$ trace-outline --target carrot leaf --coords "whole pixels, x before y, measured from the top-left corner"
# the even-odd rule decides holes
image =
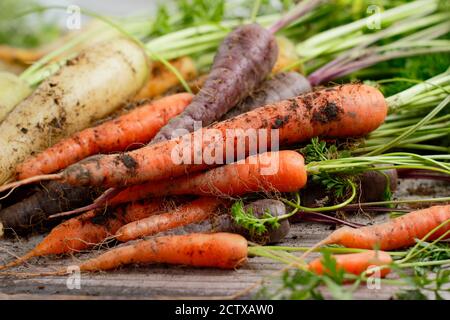
[[[275,229],[279,227],[279,217],[274,216],[269,212],[267,211],[259,218],[255,216],[251,207],[245,211],[243,201],[241,200],[235,202],[231,208],[231,213],[232,217],[236,224],[248,230],[251,235],[261,235],[268,231],[268,227]]]

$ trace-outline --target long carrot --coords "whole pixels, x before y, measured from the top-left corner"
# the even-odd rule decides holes
[[[111,189],[111,197],[105,193],[91,204],[84,207],[50,216],[50,218],[65,216],[100,208],[106,204],[115,205],[130,201],[134,201],[150,197],[170,195],[197,195],[225,197],[238,196],[253,192],[290,192],[298,190],[306,184],[307,176],[303,157],[295,151],[287,150],[278,152],[269,152],[251,156],[243,160],[204,172],[173,179],[168,179],[132,186],[122,189]]]
[[[174,179],[169,179],[132,186],[124,189],[107,203],[115,204],[142,199],[148,197],[189,194],[209,196],[213,195],[221,197],[238,196],[253,192],[292,192],[302,188],[306,184],[307,174],[304,163],[304,158],[297,152],[290,150],[275,152],[269,152],[251,156],[243,160],[212,169],[208,171]]]
[[[191,202],[181,206],[173,211],[168,212],[156,215],[152,215],[143,219],[133,221],[121,227],[116,233],[116,238],[120,241],[125,242],[145,236],[152,235],[179,227],[205,220],[210,216],[217,213],[224,207],[231,205],[227,200],[209,197],[202,197]]]
[[[240,235],[228,233],[203,234],[198,233],[194,234],[158,237],[148,240],[139,241],[131,245],[124,246],[113,249],[95,258],[86,261],[79,266],[81,271],[97,271],[114,269],[124,265],[137,263],[141,264],[156,263],[178,264],[199,267],[213,267],[227,269],[233,269],[239,266],[246,261],[248,250],[246,239]]]
[[[114,269],[124,265],[133,264],[164,263],[185,265],[201,267],[213,267],[229,269],[234,269],[246,261],[248,254],[248,241],[240,235],[228,233],[215,233],[211,234],[193,233],[186,235],[173,235],[158,237],[147,240],[138,241],[133,244],[112,249],[97,257],[84,262],[79,266],[81,271],[97,271]],[[380,251],[369,251],[363,253],[336,255],[337,268],[358,275],[366,271],[373,266],[384,266],[391,263],[392,259],[388,253]],[[327,272],[319,259],[310,262],[307,269],[318,274],[322,274]],[[389,268],[381,268],[379,276],[384,278],[389,272]]]
[[[327,244],[339,244],[347,247],[367,249],[377,248],[381,250],[391,250],[409,246],[414,244],[416,239],[421,239],[442,223],[450,219],[450,205],[444,205],[440,206],[436,206],[408,213],[402,216],[381,224],[354,229],[347,227],[343,227],[335,231],[315,247]],[[434,240],[442,236],[450,230],[450,222],[434,232],[427,240]],[[445,237],[449,238],[450,234]]]
[[[381,251],[374,251],[370,250],[364,252],[348,254],[333,255],[333,257],[336,261],[336,270],[343,270],[348,273],[359,275],[374,266],[383,266],[388,265],[392,262],[392,258],[387,252]],[[329,272],[323,265],[321,257],[312,261],[308,264],[309,270],[320,275]],[[390,272],[390,268],[379,268],[379,277],[385,277]]]
[[[317,136],[338,137],[361,136],[373,131],[384,121],[387,111],[387,105],[381,93],[375,88],[361,84],[350,84],[326,89],[303,95],[271,105],[259,108],[229,120],[224,121],[210,127],[214,132],[221,134],[219,139],[202,139],[199,149],[202,153],[219,148],[217,152],[222,151],[224,162],[227,154],[226,149],[235,146],[247,136],[246,130],[279,129],[279,145],[289,145]],[[193,141],[203,134],[212,133],[207,128],[179,138],[151,145],[129,152],[113,155],[100,155],[92,156],[70,166],[58,174],[37,176],[0,187],[0,192],[13,187],[41,180],[62,180],[74,185],[101,185],[107,187],[116,187],[180,176],[190,172],[203,170],[216,164],[206,163],[203,158],[199,163],[193,163],[199,150],[195,148],[190,149],[191,163],[173,161],[173,154],[184,148],[186,140]],[[270,146],[271,132],[267,130],[267,136],[257,135],[258,144],[268,140]],[[226,138],[229,129],[238,129],[235,136]],[[248,145],[243,155],[244,158],[249,152]]]
[[[10,263],[0,267],[0,270],[6,268],[18,265],[28,260],[33,257],[74,252],[87,249],[104,241],[107,237],[115,234],[120,227],[128,223],[145,218],[162,210],[162,203],[161,199],[153,199],[155,200],[129,204],[124,207],[115,208],[103,215],[97,211],[90,211],[69,220],[57,226],[33,249],[22,257]]]
[[[163,126],[173,117],[178,114],[191,102],[193,95],[186,93],[182,93],[166,97],[144,105],[137,108],[128,113],[117,118],[103,123],[95,127],[89,128],[77,133],[69,138],[62,140],[56,144],[35,156],[31,157],[17,167],[16,171],[19,179],[24,179],[35,175],[51,173],[58,171],[70,165],[91,155],[101,153],[108,153],[118,151],[123,151],[131,147],[137,148],[148,142],[158,131]]]

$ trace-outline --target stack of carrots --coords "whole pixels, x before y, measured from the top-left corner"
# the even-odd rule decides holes
[[[288,214],[284,203],[274,199],[270,205],[254,205],[252,210],[243,209],[247,219],[255,225],[262,225],[263,232],[257,232],[233,215],[235,200],[249,195],[260,198],[297,192],[306,186],[313,169],[293,146],[307,142],[316,137],[327,139],[362,138],[384,124],[390,106],[380,90],[370,85],[356,83],[320,88],[288,98],[282,97],[270,104],[249,106],[255,92],[261,89],[277,61],[278,49],[274,33],[300,15],[296,10],[268,28],[255,23],[242,25],[230,33],[219,47],[209,73],[197,95],[187,92],[169,94],[151,101],[145,101],[122,115],[66,136],[39,153],[34,151],[14,168],[15,180],[0,187],[5,202],[15,198],[0,213],[0,233],[8,234],[22,230],[29,232],[37,221],[44,224],[59,219],[68,219],[55,226],[39,245],[22,257],[4,265],[0,269],[16,266],[34,257],[70,253],[86,250],[112,239],[124,243],[78,265],[83,272],[114,269],[127,264],[162,263],[233,269],[245,263],[254,242],[266,243],[282,240],[286,233],[282,226],[292,214]],[[410,246],[431,232],[430,241],[450,238],[450,205],[439,205],[409,213],[381,224],[356,228],[345,226],[338,229],[311,249],[324,245],[335,244],[351,248],[368,249],[363,253],[336,255],[337,266],[350,273],[361,274],[373,265],[388,265],[393,261],[388,251]],[[39,183],[58,190],[75,190],[74,198],[89,191],[93,196],[66,206],[61,205],[62,197],[51,208],[46,206],[48,194],[45,189],[32,196],[20,196],[20,190],[26,185]],[[320,259],[309,262],[307,269],[318,274],[326,272]],[[247,144],[250,130],[257,130],[254,143],[261,148],[253,150]],[[246,109],[229,118],[224,118],[229,112],[246,100]],[[140,99],[152,91],[144,88],[133,94]],[[194,141],[193,148],[186,149],[186,142]],[[277,221],[267,228],[264,221]],[[307,5],[315,6],[317,1],[305,1]],[[446,164],[440,171],[450,170]],[[380,276],[388,274],[387,267]]]

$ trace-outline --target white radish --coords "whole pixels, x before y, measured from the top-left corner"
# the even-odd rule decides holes
[[[143,50],[133,41],[123,38],[116,38],[85,49],[56,73],[43,82],[30,96],[15,107],[0,124],[0,185],[12,176],[16,166],[26,158],[36,152],[42,151],[63,138],[89,126],[95,121],[106,116],[130,99],[137,93],[146,81],[149,71],[149,63]]]
[[[13,74],[8,72],[0,72],[0,123],[6,116],[16,105],[18,103],[24,99],[30,94],[32,90],[25,81],[21,80],[20,78]]]

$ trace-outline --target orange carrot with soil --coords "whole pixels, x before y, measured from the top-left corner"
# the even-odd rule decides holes
[[[116,239],[120,241],[125,242],[145,236],[152,235],[179,227],[205,220],[210,216],[219,212],[226,207],[231,205],[227,200],[209,197],[202,197],[189,203],[183,205],[173,211],[171,211],[147,217],[143,219],[133,221],[121,227],[116,233]]]
[[[450,219],[450,205],[442,205],[414,211],[384,223],[354,229],[347,227],[343,227],[335,231],[325,239],[317,244],[315,248],[322,245],[329,244],[337,244],[352,248],[390,250],[396,249],[413,245],[416,239],[421,239],[431,231],[442,223]],[[434,240],[440,237],[450,230],[450,221],[431,235],[427,240]],[[450,234],[445,237],[449,238]]]
[[[212,169],[204,172],[173,179],[151,182],[126,188],[110,200],[111,205],[150,197],[168,195],[180,195],[187,194],[224,197],[238,196],[253,192],[292,192],[302,188],[306,184],[307,174],[303,157],[297,152],[289,150],[270,152],[251,156],[243,160]]]
[[[66,212],[49,216],[52,218],[74,214],[102,207],[107,203],[111,205],[117,205],[121,203],[152,197],[171,195],[198,195],[223,197],[238,196],[253,192],[292,192],[301,188],[306,184],[307,174],[303,158],[298,152],[288,150],[277,152],[269,152],[251,156],[243,160],[212,169],[204,172],[172,179],[168,179],[132,186],[122,189],[109,189],[111,196],[105,193],[90,205]]]
[[[393,261],[389,253],[382,251],[373,251],[371,250],[357,253],[333,255],[332,257],[336,260],[336,270],[343,270],[348,273],[359,275],[365,272],[373,266],[382,266],[389,265]],[[321,257],[311,261],[308,265],[308,269],[313,272],[320,275],[328,272],[323,266]],[[390,272],[389,268],[380,268],[380,277],[385,277]]]
[[[137,148],[148,142],[158,131],[163,125],[167,123],[170,119],[178,114],[191,102],[193,95],[186,93],[182,93],[166,97],[143,105],[115,119],[103,123],[95,127],[88,128],[66,139],[64,139],[43,152],[31,157],[17,167],[16,171],[19,179],[23,179],[37,175],[52,173],[60,170],[91,155],[101,153],[109,153],[119,151],[123,151],[129,148]]]
[[[254,130],[267,129],[267,136],[258,135],[257,140],[262,143],[261,139],[265,139],[270,147],[271,137],[270,129],[278,129],[280,145],[284,146],[303,141],[316,136],[335,137],[349,137],[362,136],[374,130],[384,121],[387,111],[387,105],[381,92],[370,86],[359,84],[349,84],[317,91],[253,110],[234,118],[216,124],[210,127],[179,138],[147,146],[139,149],[121,154],[92,156],[70,166],[58,174],[37,176],[0,187],[0,192],[13,187],[41,180],[58,180],[75,185],[101,185],[105,187],[118,187],[180,176],[192,172],[204,170],[216,164],[206,164],[204,160],[193,164],[194,155],[198,150],[190,148],[190,163],[173,161],[173,154],[186,147],[186,140],[193,141],[200,135],[212,134],[209,129],[215,129],[213,133],[221,133],[219,140],[203,138],[199,149],[203,153],[213,150],[222,151],[225,162],[227,153],[226,149],[234,146],[234,150],[246,135],[245,130],[250,129]],[[227,129],[238,129],[235,136],[227,138]],[[242,157],[247,156],[249,151],[247,147]]]
[[[169,264],[186,265],[197,267],[213,267],[225,269],[233,269],[238,267],[246,261],[247,257],[248,248],[246,239],[240,235],[228,233],[223,233],[205,234],[197,233],[195,234],[158,237],[148,240],[144,240],[138,241],[133,244],[120,247],[110,250],[103,254],[95,258],[86,261],[79,265],[81,271],[98,271],[114,269],[124,265],[133,264],[165,263]]]
[[[164,209],[162,199],[153,199],[155,200],[128,204],[123,207],[109,209],[106,213],[95,211],[89,211],[79,216],[66,221],[56,227],[32,250],[20,258],[10,263],[0,267],[0,270],[6,268],[18,265],[28,260],[33,257],[69,253],[84,250],[101,243],[109,236],[114,235],[120,227],[134,221],[142,219],[159,212]]]

